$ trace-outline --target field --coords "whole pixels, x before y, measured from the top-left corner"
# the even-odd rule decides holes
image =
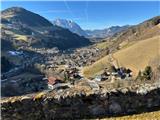
[[[118,65],[121,66],[125,66],[123,67],[129,68],[133,71],[133,75],[136,76],[139,71],[139,70],[143,70],[150,62],[158,56],[159,56],[160,47],[160,36],[156,36],[151,38],[143,40],[137,42],[132,45],[129,45],[129,46],[122,49],[118,51],[112,55],[115,60],[118,61]],[[83,72],[86,77],[90,77],[94,76],[98,73],[104,70],[104,68],[106,68],[109,63],[109,56],[106,56],[96,62],[90,66],[85,67],[83,70]]]

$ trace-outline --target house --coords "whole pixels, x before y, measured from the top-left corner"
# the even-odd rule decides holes
[[[48,87],[49,89],[53,89],[54,88],[54,84],[55,85],[58,83],[63,83],[62,80],[59,79],[55,77],[48,77],[47,81],[48,79]]]
[[[48,84],[54,85],[58,83],[62,83],[62,80],[59,79],[55,77],[49,77],[48,80]]]
[[[111,79],[115,79],[122,80],[120,79],[129,80],[132,76],[132,71],[130,69],[126,69],[125,67],[116,68],[113,66],[109,66],[111,67],[105,68],[104,72],[100,75],[96,76],[94,79],[94,81],[100,81],[109,80],[110,78],[111,81],[115,81]]]
[[[116,75],[122,79],[125,79],[127,77],[131,77],[132,75],[131,76],[132,71],[129,69],[127,69],[123,67],[119,68],[117,70],[118,75]]]
[[[97,82],[101,81],[101,76],[99,75],[97,76],[92,80],[97,81],[99,81]]]

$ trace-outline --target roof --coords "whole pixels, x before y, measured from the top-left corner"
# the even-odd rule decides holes
[[[61,80],[55,77],[48,77],[48,84],[49,84],[53,85],[61,81]]]
[[[57,79],[58,78],[53,77],[49,77],[48,80],[48,84],[55,84]]]

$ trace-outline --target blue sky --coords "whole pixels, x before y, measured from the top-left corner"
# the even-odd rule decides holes
[[[146,2],[144,1],[138,2],[140,1],[126,1],[120,2],[112,1],[78,1],[80,2],[74,1],[65,1],[65,0],[60,2],[54,1],[13,1],[11,2],[3,1],[1,6],[1,10],[3,10],[10,7],[17,6],[22,7],[33,12],[37,13],[50,20],[53,20],[57,18],[67,19],[72,20],[76,22],[84,29],[100,29],[115,25],[122,25],[131,24],[129,25],[137,24],[147,19],[151,18],[155,16],[160,15],[159,11],[160,7],[160,2],[156,1],[155,2],[151,1]]]

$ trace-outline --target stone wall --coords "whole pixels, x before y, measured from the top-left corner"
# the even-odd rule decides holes
[[[65,119],[79,119],[92,118],[108,116],[119,115],[139,113],[147,111],[151,111],[153,109],[160,107],[160,87],[152,87],[149,91],[145,92],[140,92],[143,87],[142,88],[138,88],[134,90],[130,90],[126,89],[126,88],[103,92],[101,91],[95,92],[88,94],[83,91],[78,91],[74,90],[74,88],[71,90],[66,90],[61,95],[59,91],[53,92],[55,91],[49,92],[48,91],[35,94],[32,94],[24,96],[6,98],[2,98],[1,102],[2,118],[2,119],[7,120],[42,120]],[[72,95],[69,93],[73,93]]]

